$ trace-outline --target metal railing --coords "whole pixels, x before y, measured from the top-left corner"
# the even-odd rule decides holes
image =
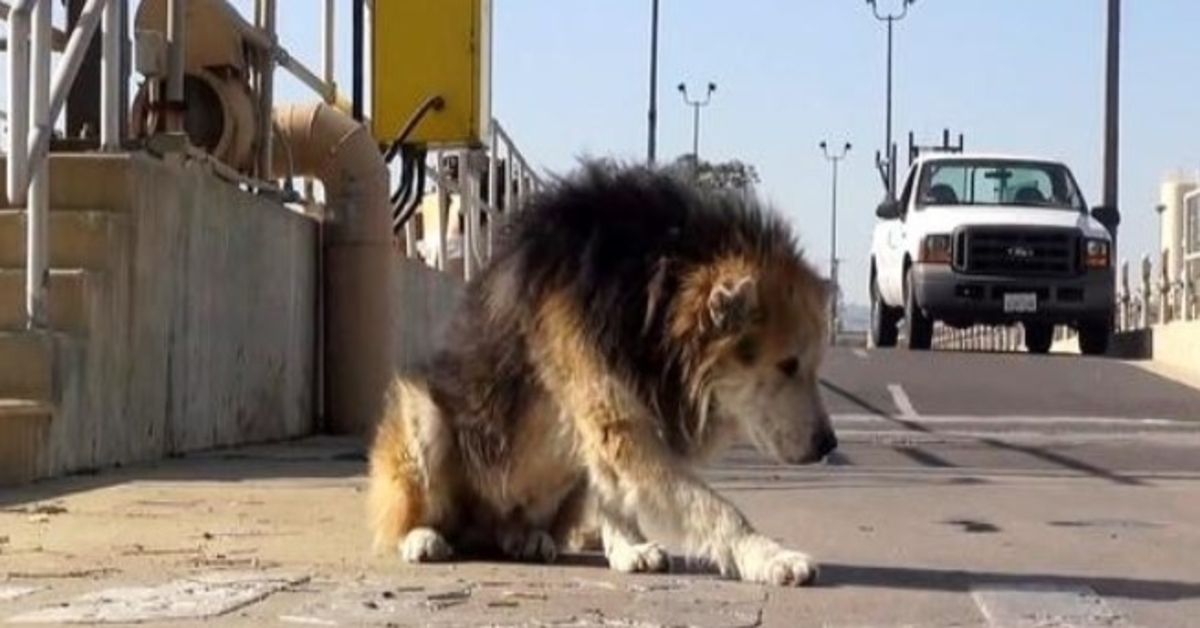
[[[1133,332],[1161,325],[1200,320],[1200,261],[1188,260],[1172,275],[1165,250],[1156,268],[1151,255],[1143,255],[1140,265],[1140,281],[1136,288],[1131,287],[1130,263],[1125,259],[1120,266],[1117,286],[1114,328],[1115,333]],[[1023,330],[1019,325],[990,327],[977,326],[966,329],[956,329],[937,324],[934,334],[934,346],[947,349],[993,351],[1023,351]],[[1067,341],[1075,338],[1076,332],[1068,326],[1056,326],[1054,333],[1054,341]]]
[[[121,35],[127,4],[126,0],[88,0],[68,38],[59,64],[51,76],[51,56],[54,46],[51,0],[19,0],[13,6],[7,6],[8,38],[8,79],[7,190],[8,203],[13,206],[25,206],[28,211],[25,309],[29,327],[40,328],[46,326],[46,297],[48,280],[49,184],[48,151],[54,123],[60,115],[97,29],[103,32],[101,70],[105,90],[101,105],[101,150],[112,150],[120,147],[120,92],[116,91],[123,77]]]
[[[70,34],[52,27],[51,0],[19,0],[13,3],[0,2],[0,17],[7,19],[8,32],[7,181],[8,204],[28,209],[26,281],[26,313],[29,328],[45,328],[48,273],[49,149],[51,136],[97,30],[102,31],[100,151],[113,151],[122,149],[121,124],[123,96],[129,85],[122,28],[129,15],[129,0],[87,0]],[[543,182],[498,122],[492,119],[489,150],[453,151],[461,160],[460,177],[453,179],[440,172],[438,162],[432,168],[437,189],[444,191],[438,233],[432,234],[433,250],[430,255],[430,234],[418,234],[410,220],[403,228],[407,254],[444,271],[453,255],[447,240],[462,239],[463,278],[471,278],[490,256],[496,230],[510,212],[516,211]],[[248,22],[232,4],[219,3],[255,55],[251,84],[259,113],[260,130],[253,176],[248,176],[183,142],[185,157],[207,161],[216,175],[259,192],[281,193],[279,185],[267,179],[272,170],[273,141],[274,70],[283,67],[328,104],[345,109],[335,78],[335,0],[322,1],[321,73],[317,74],[292,55],[276,38],[277,0],[254,0],[254,23]],[[166,65],[166,99],[180,103],[183,96],[186,17],[183,0],[167,0]],[[450,222],[450,197],[459,198],[464,228],[456,231]],[[182,118],[170,116],[166,131],[182,132]],[[60,49],[62,55],[52,74],[51,51]],[[289,178],[284,184],[283,197],[294,195]],[[432,153],[435,162],[448,151]],[[312,180],[303,188],[312,191]]]
[[[1140,264],[1140,281],[1137,288],[1131,288],[1131,275],[1129,261],[1123,261],[1120,267],[1116,301],[1116,328],[1118,332],[1135,331],[1159,325],[1200,320],[1200,262],[1188,259],[1172,274],[1167,251],[1162,251],[1157,268],[1151,255],[1143,255]]]
[[[411,218],[401,224],[406,255],[440,271],[460,274],[464,280],[471,280],[490,259],[496,245],[496,237],[510,216],[520,211],[528,199],[544,187],[544,180],[531,166],[499,121],[492,119],[490,126],[490,149],[442,151],[432,154],[428,166],[434,185],[430,193],[435,200],[437,214],[433,230]],[[424,202],[431,197],[417,189],[418,212],[429,208]],[[457,165],[451,168],[444,167],[448,162]]]

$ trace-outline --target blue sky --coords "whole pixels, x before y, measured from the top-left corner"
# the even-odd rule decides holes
[[[754,0],[738,3],[709,0],[661,0],[659,156],[668,158],[690,150],[691,117],[674,85],[683,80],[696,87],[711,80],[719,85],[701,120],[701,154],[707,158],[743,158],[759,167],[763,190],[795,223],[808,250],[824,270],[829,254],[829,167],[816,145],[822,140],[855,144],[841,171],[839,190],[839,248],[848,300],[865,303],[868,253],[874,206],[883,192],[872,161],[884,138],[885,30],[863,0]],[[1102,171],[1104,4],[1103,0],[919,0],[895,29],[894,124],[902,156],[910,129],[922,143],[938,140],[944,127],[964,134],[967,148],[1051,154],[1070,162],[1091,204],[1100,202]],[[649,0],[572,1],[502,0],[495,9],[495,114],[514,132],[527,153],[552,168],[566,167],[582,151],[640,158],[645,155]],[[1132,258],[1157,247],[1156,205],[1160,178],[1173,169],[1200,166],[1200,82],[1187,79],[1188,59],[1200,59],[1200,42],[1188,27],[1200,22],[1200,5],[1184,0],[1125,1],[1123,9],[1121,163],[1122,253]]]
[[[674,87],[682,80],[697,87],[711,80],[719,85],[701,120],[701,155],[707,159],[739,158],[756,165],[762,177],[761,191],[794,222],[811,257],[824,272],[829,254],[829,167],[817,146],[822,139],[855,144],[842,168],[839,189],[839,247],[847,300],[865,303],[868,250],[874,207],[883,192],[873,165],[874,150],[882,148],[884,129],[885,32],[864,0],[660,0],[659,159],[669,159],[691,150],[691,114]],[[894,127],[902,155],[909,129],[923,144],[939,139],[943,127],[965,135],[967,148],[1047,154],[1069,161],[1090,203],[1099,203],[1101,179],[1104,0],[918,0],[895,32]],[[583,153],[644,159],[646,148],[650,0],[494,0],[493,111],[533,162],[552,171],[570,168]],[[1200,81],[1187,77],[1200,55],[1200,41],[1188,27],[1200,22],[1200,5],[1187,0],[1125,1],[1123,9],[1121,161],[1122,255],[1133,259],[1159,245],[1154,208],[1161,178],[1173,170],[1200,168]],[[319,62],[319,0],[282,0],[280,17],[281,39],[291,52],[315,69]],[[349,92],[349,2],[338,2],[338,77]],[[284,75],[279,82],[280,100],[308,100],[312,94]],[[248,17],[252,0],[234,1]],[[894,0],[879,0],[882,10]]]

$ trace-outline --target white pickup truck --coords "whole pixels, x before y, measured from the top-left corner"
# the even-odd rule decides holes
[[[1090,211],[1070,169],[1061,162],[1042,158],[960,153],[922,154],[913,161],[899,196],[880,203],[872,238],[870,274],[871,320],[870,343],[878,348],[896,345],[902,327],[905,347],[920,351],[930,348],[934,321],[961,329],[977,324],[995,325],[1022,324],[1027,350],[1044,354],[1051,347],[1055,324],[1076,328],[1081,354],[1105,354],[1113,326],[1115,280],[1111,237],[1103,222],[1105,207]]]

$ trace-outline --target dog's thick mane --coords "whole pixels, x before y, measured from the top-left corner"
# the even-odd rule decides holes
[[[788,223],[756,201],[736,194],[698,190],[679,177],[645,167],[586,161],[579,170],[554,182],[513,217],[498,241],[493,262],[470,284],[448,337],[453,339],[426,370],[434,397],[453,416],[462,455],[484,466],[502,461],[523,401],[541,385],[527,376],[532,372],[527,341],[539,307],[552,295],[566,298],[577,310],[580,328],[610,368],[657,413],[666,442],[677,452],[686,455],[702,445],[709,402],[705,366],[711,342],[703,325],[686,326],[683,334],[671,320],[706,303],[683,293],[688,279],[728,258],[764,266],[778,260],[799,264],[800,252]]]

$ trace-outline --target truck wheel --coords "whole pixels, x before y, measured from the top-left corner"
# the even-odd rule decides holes
[[[1024,342],[1028,351],[1034,354],[1045,354],[1049,352],[1053,339],[1054,326],[1048,323],[1037,322],[1023,323],[1024,335]]]
[[[906,337],[906,348],[910,350],[928,350],[931,346],[933,326],[933,321],[925,316],[917,306],[915,302],[915,291],[912,287],[912,272],[911,268],[906,272],[904,285],[905,305],[904,313]]]
[[[1084,355],[1103,355],[1107,353],[1110,338],[1113,329],[1110,321],[1102,320],[1085,321],[1078,326],[1078,343],[1080,352]]]
[[[897,318],[894,310],[886,305],[882,300],[874,278],[871,282],[871,313],[869,343],[871,348],[894,347],[898,337]]]

